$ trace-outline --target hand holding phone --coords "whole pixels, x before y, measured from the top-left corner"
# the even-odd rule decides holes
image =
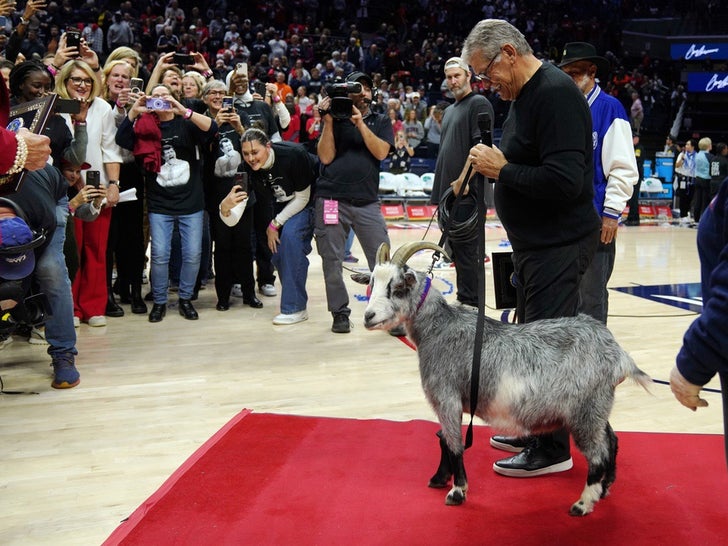
[[[100,171],[96,170],[88,170],[86,173],[86,184],[95,188],[100,188]]]
[[[66,30],[66,47],[76,47],[78,50],[78,55],[80,53],[81,35],[78,29],[70,28]]]
[[[248,73],[248,67],[246,62],[242,62],[244,63],[237,63],[236,68],[236,74],[240,76],[249,74]]]
[[[131,78],[130,81],[131,92],[137,94],[141,93],[144,85],[143,79],[141,78]]]
[[[234,98],[231,96],[225,96],[222,100],[222,106],[221,110],[224,112],[230,112],[233,110]]]
[[[187,54],[173,53],[173,63],[179,66],[182,67],[194,64],[194,60],[192,55]]]

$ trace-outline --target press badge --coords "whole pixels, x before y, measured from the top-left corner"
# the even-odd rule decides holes
[[[338,224],[338,201],[331,199],[325,199],[323,206],[323,220],[325,225],[334,225]]]

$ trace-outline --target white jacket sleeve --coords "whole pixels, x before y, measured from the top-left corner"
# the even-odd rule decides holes
[[[309,187],[301,191],[294,191],[294,198],[288,202],[286,206],[275,216],[275,220],[282,225],[289,219],[299,212],[304,209],[309,200],[311,188]]]
[[[639,175],[632,140],[632,131],[628,121],[620,118],[614,120],[604,136],[602,148],[602,166],[607,179],[603,214],[612,217],[619,217],[624,209],[633,192],[634,186],[639,180]]]
[[[221,220],[229,227],[234,227],[240,220],[245,210],[248,200],[246,197],[246,199],[237,204],[234,208],[232,208],[230,213],[227,217],[222,214],[221,205],[219,207],[219,215]]]

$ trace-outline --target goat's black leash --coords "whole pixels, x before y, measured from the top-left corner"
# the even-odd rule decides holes
[[[481,173],[475,177],[477,190],[477,225],[478,249],[476,258],[477,263],[478,313],[474,343],[471,378],[470,407],[470,422],[466,432],[465,449],[471,448],[473,441],[473,423],[478,404],[479,390],[479,383],[485,315],[485,274],[484,270],[485,252],[485,220],[487,212],[485,201],[485,178]],[[481,133],[481,143],[492,147],[491,122],[489,114],[482,111],[478,116],[477,122]]]

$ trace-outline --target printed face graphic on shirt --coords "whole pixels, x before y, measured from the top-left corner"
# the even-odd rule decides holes
[[[188,162],[177,158],[175,149],[169,144],[163,144],[162,149],[162,155],[163,163],[160,168],[160,172],[157,175],[157,183],[163,187],[171,187],[184,185],[188,183],[190,178],[190,166]]]

